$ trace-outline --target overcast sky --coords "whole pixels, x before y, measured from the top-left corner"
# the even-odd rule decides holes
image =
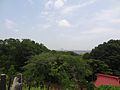
[[[120,39],[120,0],[0,0],[0,39],[12,38],[16,38],[20,39],[27,38],[34,40],[37,42],[42,43],[50,49],[54,49],[61,50],[59,49],[74,50],[90,50],[96,46],[111,39]]]

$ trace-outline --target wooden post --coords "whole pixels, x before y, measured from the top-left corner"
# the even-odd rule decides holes
[[[6,90],[6,75],[5,74],[1,74],[1,85],[0,90]]]

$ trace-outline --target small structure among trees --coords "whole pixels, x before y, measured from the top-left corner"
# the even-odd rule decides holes
[[[115,86],[120,86],[120,81],[119,77],[110,75],[102,74],[98,74],[97,77],[96,81],[94,83],[96,87],[98,87],[102,85],[106,85]]]

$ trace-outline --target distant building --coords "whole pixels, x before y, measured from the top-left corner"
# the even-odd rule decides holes
[[[110,75],[102,74],[98,74],[97,77],[96,81],[94,83],[96,87],[98,87],[102,85],[106,85],[115,86],[120,86],[120,81],[119,77],[114,76]]]

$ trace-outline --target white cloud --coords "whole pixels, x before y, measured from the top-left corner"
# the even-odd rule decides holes
[[[97,15],[93,16],[96,17],[94,19],[98,21],[103,21],[113,23],[120,23],[120,7],[118,6],[119,7],[115,7],[111,9],[103,10],[95,14]]]
[[[90,30],[84,31],[83,30],[82,34],[87,34],[96,35],[100,34],[98,35],[105,34],[116,34],[120,33],[120,31],[118,29],[107,27],[96,27],[92,28]]]
[[[66,14],[72,12],[73,12],[73,11],[78,9],[92,4],[96,2],[98,0],[89,0],[89,1],[76,5],[66,6],[63,10],[62,12]]]
[[[98,27],[96,27],[94,28],[87,33],[95,34],[99,34],[104,33],[113,32],[114,30],[110,28]]]
[[[54,4],[53,0],[47,0],[49,1],[45,4],[45,8],[49,9],[50,8],[51,8]]]
[[[42,26],[44,29],[48,29],[52,26],[50,24],[46,24]]]
[[[64,5],[67,0],[48,0],[46,4],[45,3],[45,8],[49,9],[52,8],[58,9],[64,6]]]
[[[56,8],[60,8],[63,7],[65,2],[63,1],[65,0],[56,0],[55,2],[55,6]]]
[[[5,28],[9,29],[13,29],[16,28],[16,23],[13,21],[9,19],[5,19],[4,23],[5,27]]]
[[[112,19],[111,22],[114,23],[120,23],[120,19]]]
[[[58,22],[58,24],[61,28],[62,27],[71,27],[72,26],[70,22],[65,19],[61,20]]]

